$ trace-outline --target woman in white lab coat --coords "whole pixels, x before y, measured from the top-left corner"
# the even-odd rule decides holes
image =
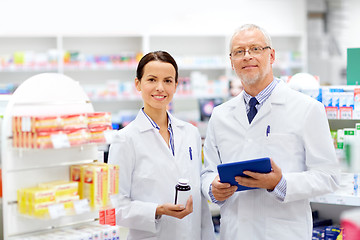
[[[178,70],[176,62],[167,52],[161,51],[147,53],[139,63],[135,80],[136,89],[141,92],[144,106],[138,113],[136,119],[123,129],[119,131],[109,151],[109,163],[119,165],[120,169],[119,192],[120,198],[120,205],[117,209],[117,224],[129,228],[128,240],[146,239],[181,240],[214,239],[214,232],[210,213],[207,202],[201,193],[201,185],[200,176],[202,164],[201,159],[201,139],[198,131],[195,127],[172,116],[167,110],[167,106],[171,101],[178,85]],[[175,187],[181,177],[188,179],[191,187],[191,194],[185,206],[174,204],[175,196]]]

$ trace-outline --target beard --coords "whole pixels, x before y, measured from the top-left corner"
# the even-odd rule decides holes
[[[238,75],[244,85],[248,85],[249,86],[254,85],[261,82],[265,77],[266,79],[267,74],[271,72],[271,65],[269,64],[266,68],[258,71],[254,73],[243,73],[239,72]]]
[[[259,72],[255,74],[252,74],[251,76],[248,74],[242,74],[239,76],[243,83],[243,85],[254,85],[259,81],[260,77],[261,77]]]

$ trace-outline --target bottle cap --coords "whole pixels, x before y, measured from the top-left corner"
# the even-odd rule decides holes
[[[179,184],[182,185],[188,185],[189,181],[188,179],[180,178],[178,181]]]

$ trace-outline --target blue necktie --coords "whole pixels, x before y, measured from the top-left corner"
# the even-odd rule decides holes
[[[255,106],[257,106],[255,105],[259,103],[258,102],[255,97],[252,97],[249,102],[250,109],[247,115],[248,115],[249,124],[251,123],[257,112],[257,110]]]

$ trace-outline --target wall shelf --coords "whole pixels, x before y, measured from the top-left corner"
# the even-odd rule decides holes
[[[311,199],[311,202],[317,203],[332,204],[336,205],[355,206],[360,206],[360,196],[351,196],[341,195],[331,194],[327,194],[325,195],[316,197]]]

